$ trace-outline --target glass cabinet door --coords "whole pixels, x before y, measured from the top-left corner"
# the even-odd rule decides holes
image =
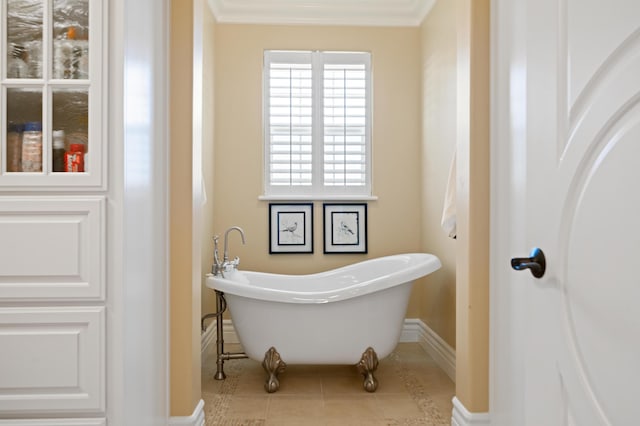
[[[53,45],[52,76],[56,79],[87,79],[89,75],[89,55],[88,0],[53,0],[53,27],[52,31]]]
[[[3,40],[0,46],[1,115],[0,186],[21,188],[45,188],[82,186],[99,186],[103,184],[102,171],[104,149],[101,119],[105,101],[102,73],[103,66],[102,31],[106,2],[102,0],[4,0],[1,11]]]
[[[6,56],[7,64],[6,68],[7,78],[42,78],[42,53],[44,18],[44,4],[42,0],[25,1],[21,0],[6,0],[6,7],[7,13],[6,22],[7,34],[6,38],[7,42]]]

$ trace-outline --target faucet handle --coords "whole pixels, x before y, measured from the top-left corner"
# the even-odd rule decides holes
[[[223,264],[224,263],[220,262],[218,245],[219,235],[215,235],[213,236],[214,244],[213,262],[212,267],[212,274],[217,275],[222,273],[223,269]]]
[[[233,260],[229,260],[225,262],[223,262],[222,266],[222,270],[223,272],[227,272],[235,270],[237,270],[238,266],[240,262],[240,258],[236,256]]]

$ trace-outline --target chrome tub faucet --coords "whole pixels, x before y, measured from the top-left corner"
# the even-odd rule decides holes
[[[245,243],[245,237],[244,232],[241,227],[235,226],[234,226],[226,230],[225,234],[224,245],[224,256],[223,261],[224,263],[228,262],[229,257],[228,248],[228,235],[231,231],[235,230],[239,232],[241,236],[243,246]],[[235,258],[239,260],[237,257]],[[237,267],[237,263],[235,266]]]
[[[237,269],[240,261],[239,257],[236,256],[233,260],[229,261],[228,242],[228,236],[231,231],[235,230],[239,232],[241,236],[242,244],[245,244],[245,238],[244,231],[239,226],[233,226],[226,230],[224,238],[224,249],[222,263],[220,260],[218,246],[219,236],[217,235],[213,236],[214,242],[214,262],[212,266],[212,274],[223,276],[225,271],[229,269]]]

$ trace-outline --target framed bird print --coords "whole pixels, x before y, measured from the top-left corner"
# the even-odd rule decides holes
[[[291,204],[269,203],[269,224],[270,228],[269,239],[269,253],[273,254],[280,253],[313,253],[313,203],[307,203]]]
[[[367,253],[367,204],[363,203],[351,204],[336,204],[324,203],[323,222],[324,220],[324,253],[328,254],[335,253]]]

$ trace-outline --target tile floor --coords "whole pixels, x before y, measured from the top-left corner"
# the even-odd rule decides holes
[[[266,394],[263,387],[266,375],[259,362],[247,359],[226,361],[225,366],[226,380],[216,381],[213,377],[215,370],[215,348],[212,344],[205,358],[202,380],[202,397],[205,403],[206,425],[243,425],[252,426],[325,425],[330,426],[375,425],[428,425],[439,426],[450,425],[454,384],[417,343],[400,343],[394,352],[381,361],[375,375],[379,382],[378,390],[372,394],[363,390],[361,377],[354,366],[335,366],[289,365],[279,377],[280,389],[274,394]],[[241,349],[236,345],[227,345],[226,350],[234,352]]]

